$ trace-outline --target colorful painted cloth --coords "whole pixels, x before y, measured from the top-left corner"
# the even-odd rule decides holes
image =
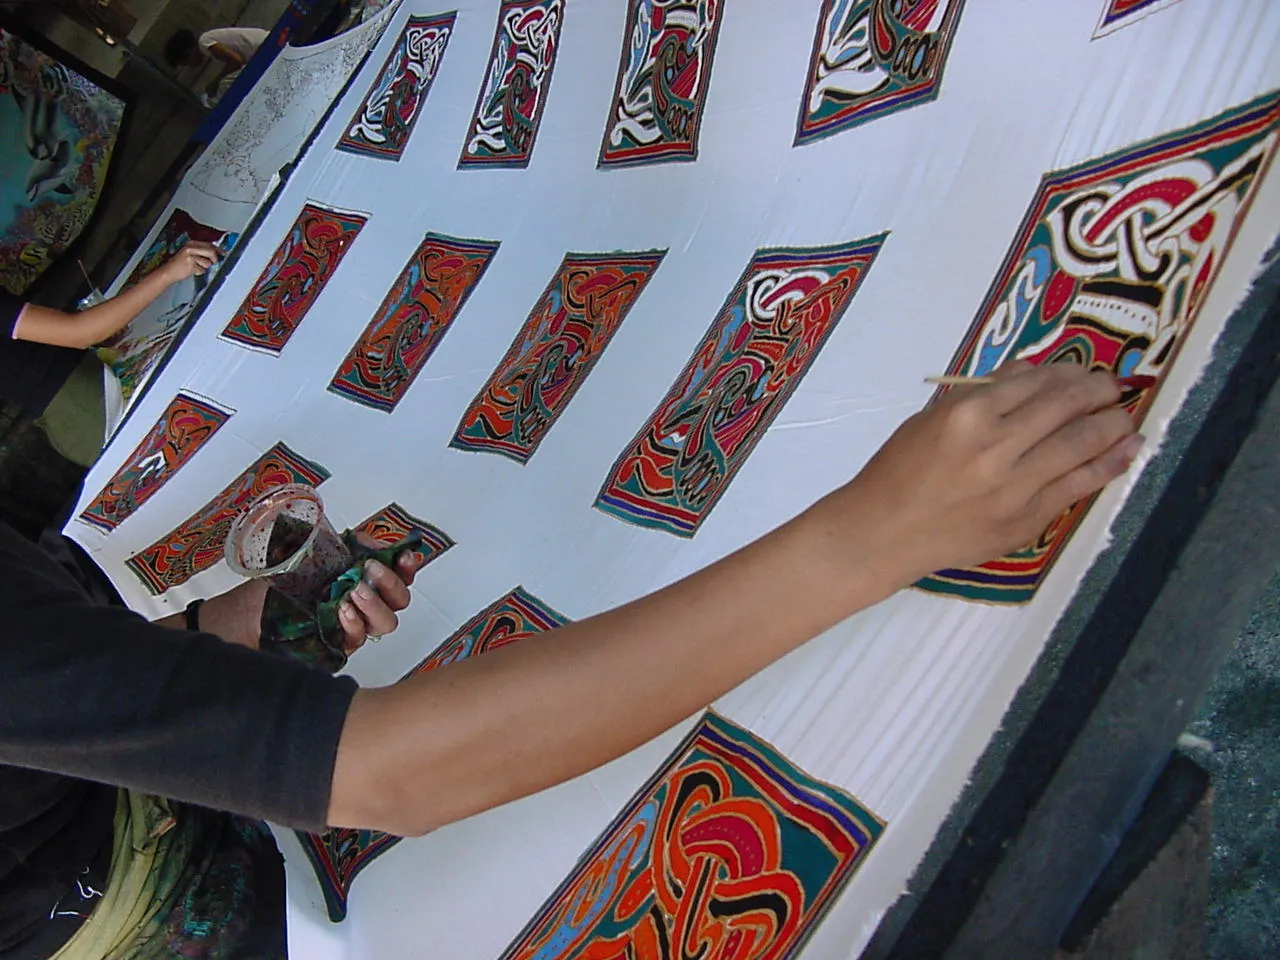
[[[167,960],[186,957],[207,960],[274,960],[285,957],[281,861],[265,826],[243,819],[121,790],[115,819],[112,864],[106,888],[92,914],[51,960]]]
[[[333,673],[345,666],[348,656],[345,646],[345,635],[338,618],[338,609],[343,600],[361,581],[366,563],[372,559],[392,568],[400,552],[419,549],[423,543],[423,533],[414,531],[394,545],[375,549],[366,546],[357,539],[350,529],[341,534],[353,557],[352,565],[330,585],[328,598],[313,612],[275,590],[269,591],[262,615],[260,645],[264,651],[288,656]]]

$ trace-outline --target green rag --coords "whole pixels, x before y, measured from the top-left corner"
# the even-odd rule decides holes
[[[261,648],[266,651],[290,657],[334,674],[347,663],[346,638],[339,620],[338,611],[341,603],[362,580],[366,563],[373,559],[392,569],[398,556],[403,552],[420,548],[423,542],[421,533],[415,531],[394,545],[374,549],[360,542],[351,530],[345,530],[342,536],[352,555],[352,564],[330,584],[327,597],[313,611],[274,589],[268,591],[261,622]]]

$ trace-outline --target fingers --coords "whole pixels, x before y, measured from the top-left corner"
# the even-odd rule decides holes
[[[992,373],[978,378],[979,382],[972,384],[958,384],[947,388],[947,396],[957,399],[971,395],[978,390],[984,390],[983,394],[992,405],[996,413],[1003,414],[1013,409],[1035,390],[1037,381],[1033,378],[1028,381],[1025,376],[1039,369],[1028,361],[1014,360],[1003,364]]]
[[[345,647],[348,654],[353,653],[363,645],[368,636],[368,631],[360,615],[349,600],[344,600],[339,606],[338,612],[339,620],[347,641]]]
[[[1032,388],[1024,400],[1006,414],[1005,418],[1011,440],[1029,450],[1072,421],[1114,404],[1120,399],[1120,389],[1111,373],[1104,371],[1089,372],[1075,364],[1061,363],[1042,367],[1009,381],[1007,387]],[[995,392],[1002,384],[990,387]]]
[[[410,585],[414,582],[417,572],[425,565],[426,557],[422,552],[405,550],[396,557],[395,572],[405,584]]]
[[[393,632],[398,627],[398,619],[391,604],[367,582],[363,581],[350,592],[347,600],[357,611],[364,622],[366,633],[379,636]],[[388,572],[388,575],[404,588],[404,584]],[[402,609],[407,602],[407,598],[405,603],[397,608]]]
[[[366,592],[373,591],[391,610],[401,610],[408,606],[410,599],[408,586],[403,579],[387,567],[375,560],[370,560],[365,563],[364,581],[360,586],[367,588]]]
[[[1042,485],[1050,483],[1102,455],[1134,432],[1132,418],[1126,410],[1118,406],[1112,406],[1071,421],[1037,444],[1023,456],[1023,462],[1030,475]]]
[[[406,608],[410,601],[409,585],[426,560],[422,553],[414,551],[404,551],[397,557],[394,571],[375,560],[368,560],[365,565],[364,578],[340,605],[338,615],[347,639],[347,649],[349,653],[359,648],[369,636],[376,637],[393,632],[399,623],[396,611]],[[359,540],[371,546],[377,545],[366,537],[358,536]]]
[[[202,274],[215,265],[219,257],[219,253],[216,247],[209,243],[201,241],[189,241],[180,252],[179,256],[184,257],[188,262],[195,273]]]
[[[1072,504],[1094,493],[1127,470],[1140,450],[1144,440],[1141,434],[1131,433],[1098,455],[1083,463],[1044,488],[1041,494],[1041,504],[1048,517],[1057,516]]]

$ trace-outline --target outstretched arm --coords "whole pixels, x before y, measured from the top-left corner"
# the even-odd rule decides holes
[[[680,582],[617,609],[491,653],[356,695],[343,728],[332,784],[329,821],[338,826],[375,827],[404,835],[417,834],[580,775],[634,748],[701,708],[820,632],[935,569],[981,562],[1032,541],[1063,509],[1127,469],[1140,444],[1127,413],[1115,405],[1120,393],[1112,377],[1062,364],[1043,370],[1015,363],[993,385],[957,390],[906,422],[856,478],[765,537]]]
[[[218,251],[212,244],[192,240],[166,262],[141,279],[137,284],[109,300],[78,313],[70,313],[33,304],[26,305],[14,331],[14,339],[50,344],[56,346],[85,349],[99,343],[123,328],[174,283],[205,272],[218,261]]]

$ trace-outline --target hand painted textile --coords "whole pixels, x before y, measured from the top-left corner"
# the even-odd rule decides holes
[[[548,94],[564,17],[564,0],[504,0],[498,14],[498,23],[485,80],[480,92],[459,166],[497,166],[524,167],[528,165]]]
[[[1067,361],[1143,380],[1124,391],[1121,402],[1140,424],[1195,319],[1280,138],[1280,94],[1270,94],[1206,122],[1044,177],[1013,244],[948,372],[980,376],[1017,357],[1037,364]],[[1089,497],[1072,507],[1029,547],[973,568],[942,570],[916,584],[927,591],[994,603],[1025,603],[1031,599],[1095,498]]]
[[[458,449],[495,452],[521,463],[527,462],[590,372],[665,255],[665,250],[631,254],[568,254],[492,376],[464,414],[450,445]]]
[[[628,0],[628,13],[613,104],[599,158],[599,166],[621,166],[671,160],[693,160],[697,155],[699,131],[710,79],[724,0]]]
[[[123,398],[127,403],[162,359],[192,313],[197,301],[221,270],[221,261],[204,273],[173,284],[124,328],[103,342],[96,350],[99,359],[110,368],[120,385]],[[220,245],[225,255],[234,247],[239,235],[200,222],[184,210],[175,208],[117,293],[131,287],[178,252],[188,241],[197,240]]]
[[[368,94],[337,144],[339,150],[398,161],[417,121],[443,57],[453,30],[456,12],[431,17],[410,17],[395,46]]]
[[[235,315],[222,332],[222,337],[252,348],[278,354],[285,346],[330,279],[367,220],[365,215],[307,203]]]
[[[805,774],[758,737],[709,711],[675,752],[620,813],[501,958],[505,960],[578,960],[631,957],[731,957],[735,960],[786,960],[797,955],[884,826],[852,797]]]
[[[36,48],[5,28],[0,32],[0,286],[16,296],[23,293],[81,234],[88,225],[100,200],[126,115],[126,101],[81,74],[77,68]]]
[[[189,241],[201,241],[217,245],[227,235],[227,231],[201,223],[184,210],[175,208],[130,273],[122,288],[128,289],[165,262]]]
[[[333,377],[328,389],[370,407],[391,412],[405,395],[484,274],[499,246],[497,242],[465,240],[428,233],[385,297],[378,310]]]
[[[206,399],[188,393],[180,393],[170,403],[154,427],[78,518],[108,533],[131,515],[163,486],[217,431],[233,413]]]
[[[126,561],[126,565],[154,595],[183,583],[222,560],[226,537],[235,518],[243,507],[269,490],[286,484],[301,483],[317,486],[330,476],[324,467],[303,458],[282,443],[278,443],[253,463],[207,505],[174,530]]]
[[[937,98],[943,69],[965,0],[824,0],[810,62],[795,141],[799,146],[905,108]]]
[[[598,509],[629,522],[691,538],[806,372],[848,306],[887,235],[883,234],[849,243],[819,248],[764,249],[756,253],[666,398],[615,463],[594,504]]]
[[[406,678],[514,643],[565,624],[569,620],[518,585],[466,623],[432,653],[406,674]],[[375,830],[332,828],[320,834],[296,833],[315,870],[331,920],[335,923],[345,919],[351,886],[357,875],[373,861],[399,842],[402,838]]]
[[[398,543],[416,533],[421,539],[419,550],[424,556],[424,565],[437,558],[455,545],[455,541],[436,526],[413,516],[397,503],[392,503],[368,518],[355,528],[352,532],[369,537],[385,547]]]
[[[1170,6],[1179,0],[1103,0],[1103,9],[1101,18],[1094,34],[1095,39],[1136,21],[1147,15],[1158,11]]]

